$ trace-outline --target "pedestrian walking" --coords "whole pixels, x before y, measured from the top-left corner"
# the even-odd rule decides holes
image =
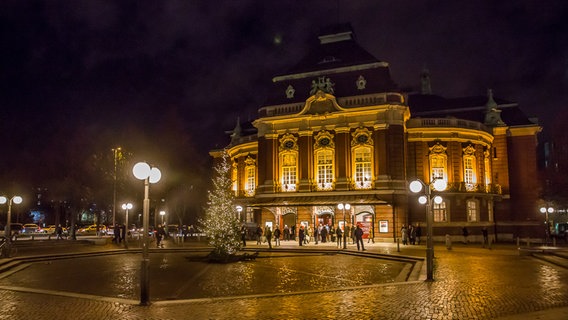
[[[483,227],[482,229],[483,241],[483,247],[485,248],[488,243],[488,232],[487,227]]]
[[[56,229],[57,239],[58,240],[63,239],[62,235],[63,233],[63,229],[61,225],[62,224],[59,224]]]
[[[275,246],[280,246],[280,238],[281,232],[278,225],[276,225],[276,227],[274,231],[274,234]]]
[[[408,229],[409,241],[411,245],[415,245],[416,241],[416,232],[414,226],[410,224]]]
[[[466,227],[465,226],[462,228],[462,232],[464,240],[464,244],[467,244],[468,242],[468,237],[469,233]]]
[[[358,252],[360,250],[365,251],[363,240],[363,230],[362,230],[360,225],[358,224],[355,230],[354,234],[356,239]]]
[[[271,227],[267,226],[265,232],[266,241],[268,242],[269,249],[272,249],[272,243],[271,245],[272,235]]]

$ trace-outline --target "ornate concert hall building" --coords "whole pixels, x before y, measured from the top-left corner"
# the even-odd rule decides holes
[[[339,25],[323,29],[318,42],[300,62],[285,73],[273,78],[271,90],[256,119],[248,123],[238,123],[232,132],[230,143],[222,150],[211,150],[211,156],[219,158],[226,149],[232,163],[233,190],[237,198],[237,204],[244,208],[240,214],[243,223],[295,228],[323,225],[338,227],[361,225],[367,238],[374,241],[396,241],[403,225],[422,226],[424,237],[427,221],[427,207],[418,203],[418,195],[409,191],[409,182],[418,178],[429,186],[438,178],[448,183],[445,191],[431,192],[442,196],[443,202],[431,204],[434,240],[443,240],[446,234],[461,240],[464,226],[468,229],[471,239],[481,239],[482,228],[488,228],[490,236],[507,242],[517,237],[541,237],[544,229],[538,212],[537,135],[542,128],[522,113],[518,105],[495,97],[491,90],[479,96],[447,98],[432,93],[428,71],[424,69],[417,79],[420,89],[415,91],[400,89],[391,77],[388,63],[377,59],[358,44],[350,25]]]

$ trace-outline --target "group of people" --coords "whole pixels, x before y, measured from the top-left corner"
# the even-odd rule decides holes
[[[318,241],[325,243],[332,239],[331,241],[337,240],[337,246],[341,248],[343,232],[339,226],[335,229],[331,226],[319,226],[312,232],[312,228],[309,226],[300,225],[298,236],[299,247],[309,243],[312,235],[318,245]],[[264,229],[258,224],[255,231],[256,244],[260,245],[267,242],[270,249],[272,248],[272,240],[274,240],[275,246],[279,246],[282,233],[277,225],[273,231],[271,227],[266,225]],[[346,227],[347,234],[351,234],[352,244],[356,243],[358,250],[365,250],[363,242],[363,236],[364,232],[359,224],[354,228]],[[290,230],[296,230],[294,225],[291,229],[285,224],[283,236],[285,241],[293,240],[295,232],[290,232]],[[246,248],[247,233],[247,229],[244,224],[241,228],[241,239],[243,243]]]
[[[411,225],[413,224],[409,224],[408,227],[405,225],[402,226],[401,230],[402,244],[405,245],[409,244],[412,245],[420,244],[421,240],[422,232],[421,226],[419,224],[416,226]]]

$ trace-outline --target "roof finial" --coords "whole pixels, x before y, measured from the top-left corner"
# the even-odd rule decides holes
[[[421,80],[421,94],[427,95],[431,95],[432,93],[430,77],[430,72],[425,65],[423,68],[420,76]]]
[[[501,117],[501,110],[497,109],[498,105],[495,101],[493,97],[493,93],[492,89],[488,89],[488,100],[486,104],[486,111],[484,124],[491,127],[502,126],[507,126],[504,122]]]
[[[231,142],[233,142],[237,140],[237,139],[241,137],[241,130],[240,121],[240,117],[238,116],[237,118],[236,125],[232,132],[231,137]]]

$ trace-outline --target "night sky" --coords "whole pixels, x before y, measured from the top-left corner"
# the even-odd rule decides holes
[[[225,146],[229,140],[224,131],[233,129],[238,115],[243,121],[254,119],[274,75],[282,73],[295,64],[317,40],[318,29],[329,24],[351,22],[359,43],[378,59],[390,63],[392,77],[402,87],[420,87],[419,74],[425,66],[431,71],[433,93],[448,97],[485,95],[488,88],[493,88],[496,97],[518,102],[527,115],[538,117],[545,126],[568,108],[568,1],[399,1],[251,1],[238,0],[216,1],[45,1],[5,0],[0,2],[1,61],[0,122],[0,192],[50,186],[66,177],[79,174],[94,153],[111,156],[111,147],[122,146],[136,158],[156,163],[173,184],[203,176],[209,160],[208,150]]]

